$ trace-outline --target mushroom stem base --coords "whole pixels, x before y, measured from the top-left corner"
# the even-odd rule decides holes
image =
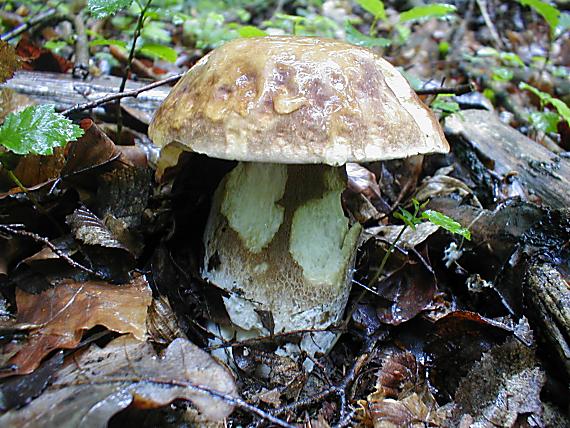
[[[341,194],[346,185],[345,169],[321,165],[289,165],[241,162],[223,179],[216,192],[204,236],[205,253],[203,277],[231,294],[223,300],[231,320],[239,328],[259,335],[328,328],[342,316],[349,294],[356,247],[361,230],[360,224],[350,226],[341,206]],[[337,336],[326,331],[303,338],[301,347],[311,354],[328,351]]]

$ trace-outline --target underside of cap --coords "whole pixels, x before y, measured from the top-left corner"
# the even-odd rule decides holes
[[[420,154],[449,152],[449,146],[433,113],[422,103],[401,74],[389,63],[369,50],[337,41],[310,37],[270,36],[268,37],[240,39],[229,42],[202,58],[176,85],[158,110],[149,128],[149,135],[158,146],[165,146],[173,142],[181,143],[186,149],[213,157],[232,160],[283,163],[323,163],[331,165],[400,158]]]

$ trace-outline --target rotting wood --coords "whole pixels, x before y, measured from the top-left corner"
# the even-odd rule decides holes
[[[473,152],[478,158],[481,164],[495,173],[495,177],[510,177],[518,179],[530,200],[539,204],[553,208],[562,208],[570,206],[570,160],[557,155],[548,150],[509,126],[502,123],[494,113],[482,110],[466,110],[446,118],[445,124],[446,135],[452,144],[459,145],[456,149],[461,150],[462,146],[469,152]],[[487,200],[493,197],[492,181],[487,175],[486,179],[471,178],[481,187],[483,193],[487,193]]]

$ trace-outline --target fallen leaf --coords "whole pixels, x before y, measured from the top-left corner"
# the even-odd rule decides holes
[[[19,69],[21,65],[21,62],[15,50],[11,45],[4,41],[0,39],[0,57],[2,60],[0,63],[0,84],[6,81],[12,77],[15,71]]]
[[[131,333],[140,340],[144,340],[146,336],[146,327],[147,307],[151,304],[152,294],[145,277],[139,274],[130,283],[118,286],[99,281],[77,282],[66,279],[54,287],[39,294],[29,294],[18,289],[16,291],[16,302],[18,309],[17,322],[23,324],[31,324],[36,326],[29,335],[27,341],[22,344],[9,344],[5,348],[17,347],[19,352],[8,362],[16,367],[12,375],[29,373],[36,369],[43,358],[53,350],[59,348],[74,349],[80,342],[83,332],[97,325],[103,325],[111,330],[123,333]],[[0,373],[0,377],[7,376]]]
[[[112,233],[101,220],[86,207],[82,206],[66,217],[66,222],[70,227],[76,238],[88,245],[98,245],[103,247],[112,248],[126,249],[113,235]]]
[[[511,327],[469,311],[454,311],[434,322],[434,329],[429,338],[426,350],[432,354],[432,368],[430,372],[430,380],[443,396],[452,397],[461,379],[465,376],[472,365],[481,358],[483,354],[513,335],[513,331]]]
[[[470,415],[474,420],[474,426],[488,427],[545,426],[541,421],[543,410],[540,394],[545,381],[545,374],[540,368],[532,349],[522,344],[517,339],[511,339],[505,344],[497,346],[483,356],[480,362],[475,363],[467,375],[461,382],[455,396],[456,407],[454,411],[456,416]]]
[[[63,351],[59,351],[49,359],[44,362],[36,371],[28,375],[13,377],[3,382],[0,386],[0,410],[5,411],[16,407],[20,407],[26,404],[36,397],[40,395],[52,380],[54,373],[63,365]]]
[[[84,119],[79,123],[84,132],[83,136],[69,144],[66,148],[66,162],[61,172],[62,177],[64,180],[90,188],[96,187],[97,181],[93,176],[93,170],[98,167],[102,167],[109,164],[114,160],[120,158],[121,153],[110,138],[90,119]],[[101,173],[100,169],[97,173]]]
[[[21,409],[10,411],[0,417],[0,425],[14,427],[56,427],[60,428],[105,427],[113,415],[129,406],[146,409],[164,406],[177,399],[190,400],[208,420],[218,420],[230,415],[234,406],[204,391],[214,391],[227,397],[238,398],[237,389],[232,375],[208,354],[185,339],[175,339],[161,355],[157,355],[150,343],[138,341],[129,334],[116,339],[103,348],[93,345],[85,351],[81,351],[66,360],[64,367],[55,375],[52,385],[39,397]]]
[[[55,54],[50,50],[45,48],[41,48],[31,41],[28,35],[24,34],[21,38],[16,47],[16,53],[25,61],[23,64],[23,68],[27,70],[46,71],[65,73],[73,67],[73,63],[59,55]]]

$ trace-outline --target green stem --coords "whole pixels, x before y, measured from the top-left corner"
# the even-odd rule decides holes
[[[43,208],[35,197],[29,190],[10,169],[3,167],[7,173],[9,177],[26,195],[32,202],[39,212],[43,214],[47,214]]]
[[[390,245],[384,256],[378,269],[372,278],[369,282],[369,286],[371,289],[378,280],[383,272],[386,264],[390,256],[393,252],[397,244],[401,238],[403,234],[408,227],[408,225],[404,225],[394,241]]]
[[[374,17],[369,30],[369,36],[373,37],[375,36],[377,32],[376,27],[378,21],[378,17]]]
[[[137,25],[133,36],[133,40],[129,54],[124,74],[120,85],[119,92],[120,93],[124,92],[135,54],[137,41],[140,36],[143,26],[146,13],[152,1],[153,0],[148,0],[145,6],[141,8],[141,11],[137,21]],[[122,123],[122,113],[120,103],[122,99],[118,99],[116,103],[117,109],[117,142],[119,145],[121,141]]]

